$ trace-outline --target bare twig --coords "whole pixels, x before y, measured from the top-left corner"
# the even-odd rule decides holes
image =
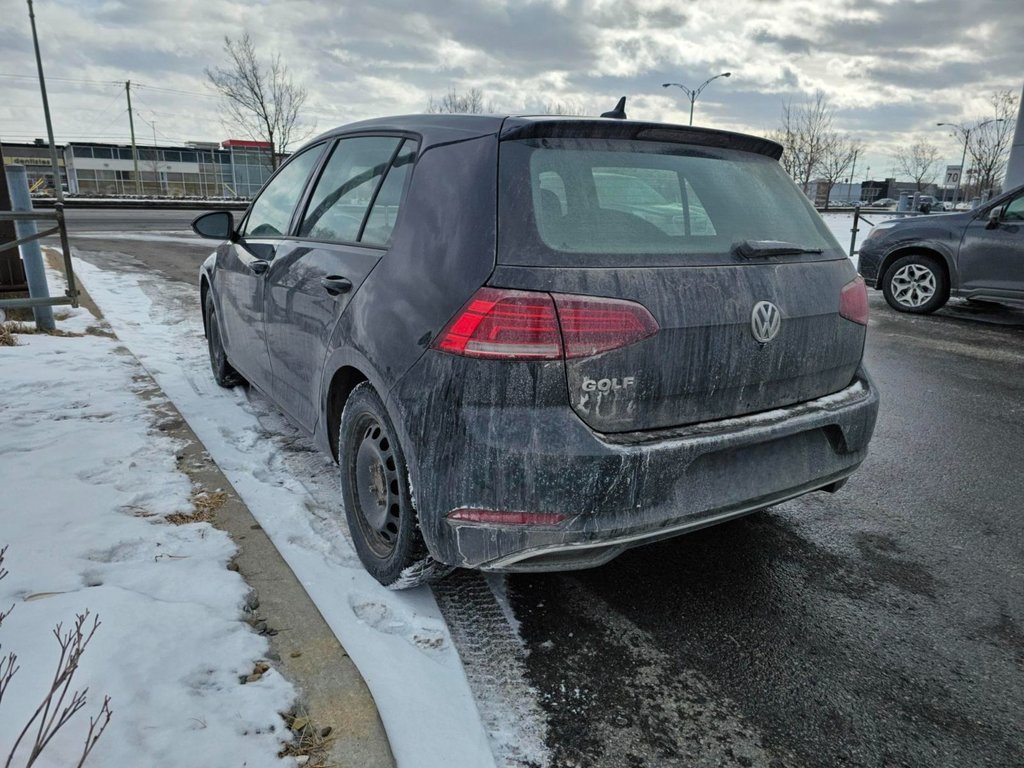
[[[81,658],[101,624],[98,616],[94,617],[91,627],[86,629],[89,614],[89,610],[77,615],[73,627],[65,632],[61,623],[52,631],[61,649],[56,671],[49,690],[19,734],[6,760],[5,768],[9,768],[20,744],[34,723],[38,722],[38,728],[25,768],[32,766],[38,757],[60,729],[65,725],[87,704],[88,687],[72,691],[71,684],[80,664]],[[83,761],[105,727],[110,715],[109,704],[106,699],[94,724],[91,720],[90,735],[87,739]]]
[[[109,706],[110,702],[110,696],[105,696],[99,714],[94,718],[90,717],[90,724],[88,732],[86,736],[84,749],[80,759],[76,768],[82,767],[91,751],[109,723],[112,716],[112,711]]]

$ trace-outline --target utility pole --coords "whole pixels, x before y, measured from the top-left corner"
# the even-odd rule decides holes
[[[1006,190],[1024,184],[1024,91],[1022,91],[1022,99],[1019,105],[1015,133],[1010,152],[1005,180]]]
[[[48,101],[41,57],[37,34],[32,0],[27,0],[29,12],[31,29],[32,33],[45,121],[50,148],[50,154],[55,183],[55,189],[56,203],[63,208],[63,192],[58,158]]]
[[[134,126],[133,112],[131,102],[130,88],[131,84],[129,79],[125,84],[130,130],[136,194],[141,195],[142,191],[141,184],[141,179],[139,171],[138,156]]]

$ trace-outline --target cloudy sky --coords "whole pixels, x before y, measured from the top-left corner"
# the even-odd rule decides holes
[[[575,104],[593,114],[611,108],[620,95],[628,95],[631,118],[686,122],[689,106],[682,91],[660,87],[669,80],[692,86],[724,70],[734,74],[707,87],[697,104],[695,124],[763,134],[777,126],[781,105],[823,88],[836,108],[837,126],[867,144],[857,175],[869,168],[876,179],[892,173],[894,149],[922,137],[939,145],[945,162],[959,162],[959,145],[934,123],[968,121],[987,116],[986,96],[1002,88],[1019,94],[1024,76],[1024,17],[1018,0],[562,0],[244,0],[37,0],[35,5],[57,140],[123,141],[129,136],[123,81],[131,79],[139,143],[193,140],[221,140],[240,133],[223,124],[203,69],[223,62],[223,38],[249,31],[261,52],[280,51],[296,80],[310,91],[304,117],[309,130],[320,130],[368,117],[421,111],[449,88],[480,88],[498,111],[534,111],[547,101]],[[45,134],[34,68],[26,4],[20,0],[0,0],[0,141],[25,141]]]

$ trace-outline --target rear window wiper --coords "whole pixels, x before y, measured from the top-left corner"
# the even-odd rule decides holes
[[[819,254],[823,252],[822,248],[807,247],[783,241],[769,240],[744,240],[733,244],[732,253],[743,258],[752,258],[799,254]]]

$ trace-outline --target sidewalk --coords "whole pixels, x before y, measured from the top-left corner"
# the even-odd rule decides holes
[[[10,574],[0,582],[0,611],[15,606],[0,628],[1,658],[16,651],[18,669],[0,704],[0,755],[3,759],[50,684],[60,648],[50,631],[60,621],[66,630],[87,608],[101,623],[83,656],[71,689],[89,686],[88,703],[47,746],[39,765],[76,765],[90,721],[108,694],[113,716],[86,763],[95,766],[305,765],[390,766],[394,763],[372,699],[358,672],[285,562],[190,429],[147,372],[101,320],[81,308],[58,324],[67,337],[17,334],[17,347],[0,346],[0,547],[8,546],[3,566]],[[36,735],[33,728],[18,751],[22,764]],[[302,756],[282,761],[277,754]]]

